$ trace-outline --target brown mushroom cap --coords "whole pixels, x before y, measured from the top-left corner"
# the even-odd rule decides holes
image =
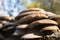
[[[30,24],[29,25],[27,28],[32,28],[38,25],[45,24],[49,25],[47,24],[54,25],[58,25],[58,23],[52,20],[46,19],[41,19],[43,20],[38,20],[33,22]]]
[[[50,16],[51,19],[55,20],[58,24],[60,26],[60,15],[56,15],[54,16]],[[60,27],[59,27],[59,28],[60,28]]]
[[[26,16],[22,18],[17,22],[21,23],[25,23],[30,22],[35,20],[45,18],[49,18],[45,15],[41,15],[38,13],[39,14],[34,14]]]
[[[36,14],[40,12],[38,11],[29,11],[31,12],[26,12],[18,15],[18,16],[15,17],[16,20],[18,20],[23,17],[31,14]]]
[[[14,18],[15,17],[9,16],[0,16],[0,20],[4,20],[8,21]]]
[[[10,22],[7,21],[1,21],[2,24],[6,24]]]
[[[9,20],[5,17],[7,16],[0,16],[0,20]]]
[[[51,12],[47,12],[45,13],[49,16],[54,16],[57,15]]]
[[[60,19],[56,19],[55,21],[58,23],[59,26],[60,26]],[[60,28],[60,27],[59,27]]]
[[[60,17],[60,15],[53,15],[55,16],[50,16],[52,20],[53,19],[59,19]]]
[[[6,18],[10,20],[15,18],[12,16],[6,16]]]
[[[4,31],[14,29],[15,29],[15,25],[17,24],[12,23],[8,23],[4,25],[3,24],[2,31]]]
[[[37,8],[28,8],[30,9],[26,9],[21,12],[20,13],[20,14],[25,12],[34,11],[45,11],[43,9]]]
[[[56,26],[48,26],[43,28],[40,30],[40,34],[42,31],[42,33],[46,34],[50,33],[49,34],[52,32],[53,33],[58,33],[59,32],[59,28]],[[45,32],[44,33],[44,31],[45,31]]]
[[[17,26],[16,27],[16,28],[20,29],[24,29],[29,25],[27,24],[22,24]]]
[[[42,36],[36,35],[32,33],[28,33],[30,34],[26,34],[21,37],[21,39],[33,39],[38,38],[42,38]]]
[[[46,11],[42,10],[44,9],[34,8],[29,8],[31,9],[27,9],[21,12],[20,13],[17,17],[14,18],[17,20],[18,20],[23,17],[31,14],[33,14],[37,13],[35,14],[39,13],[45,15],[46,15]]]

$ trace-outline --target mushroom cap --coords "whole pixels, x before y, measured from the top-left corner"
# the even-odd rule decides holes
[[[16,27],[16,28],[20,29],[24,29],[29,25],[27,24],[22,24],[17,26]]]
[[[0,20],[4,20],[8,21],[14,18],[15,17],[9,16],[0,16]]]
[[[60,19],[60,15],[53,15],[55,16],[50,16],[52,20],[53,19]]]
[[[57,15],[51,12],[47,12],[45,13],[49,16],[54,16]]]
[[[2,24],[6,24],[10,22],[7,21],[1,21]]]
[[[22,18],[17,22],[21,23],[25,23],[30,22],[35,20],[45,18],[49,18],[45,15],[41,15],[38,13],[39,14],[34,14],[26,16]]]
[[[6,16],[6,18],[10,20],[15,18],[12,16]]]
[[[0,20],[9,20],[5,17],[7,16],[0,16]]]
[[[39,8],[29,8],[27,9],[26,9],[20,12],[20,14],[25,12],[34,11],[45,11],[43,9]]]
[[[59,31],[58,32],[59,28],[56,26],[49,26],[45,27],[41,29],[40,28],[40,33],[47,34],[47,35],[50,34],[54,33],[58,33]],[[44,33],[44,31],[45,31],[45,32]]]
[[[12,22],[10,23],[8,23],[3,26],[9,26],[12,25],[10,26],[18,25]]]
[[[8,23],[4,25],[3,25],[2,29],[1,27],[2,31],[6,31],[12,29],[14,29],[16,24],[12,23]]]
[[[24,10],[21,12],[20,13],[17,17],[14,18],[17,20],[18,20],[23,17],[31,14],[35,14],[39,13],[43,15],[46,15],[46,11],[42,10],[44,9],[35,8],[32,8]]]
[[[52,20],[46,19],[41,19],[43,20],[38,20],[33,22],[30,24],[28,24],[30,25],[26,27],[28,28],[32,28],[38,25],[42,25],[43,24],[44,25],[45,24],[49,25],[47,24],[52,25],[58,25],[58,23]]]
[[[55,20],[58,24],[60,26],[60,15],[56,15],[54,16],[50,16],[51,19]],[[59,27],[59,28],[60,28],[60,27]]]
[[[38,38],[42,38],[42,36],[36,35],[32,33],[28,33],[30,34],[26,34],[21,37],[21,39],[33,39]]]
[[[54,20],[58,23],[59,29],[60,27],[60,19],[59,19]]]
[[[15,30],[15,26],[9,26],[6,28],[2,28],[2,31],[10,31],[8,30],[12,31],[10,30]]]
[[[23,17],[31,14],[36,14],[40,12],[38,11],[31,11],[29,12],[25,12],[21,14],[20,14],[14,18],[16,19],[17,20],[18,20]]]

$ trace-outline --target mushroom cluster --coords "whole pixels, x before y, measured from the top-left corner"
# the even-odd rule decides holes
[[[0,30],[1,38],[0,39],[7,40],[34,40],[36,39],[39,40],[37,39],[41,40],[39,39],[43,40],[43,38],[48,37],[59,37],[60,33],[60,15],[57,15],[51,12],[48,12],[42,9],[38,8],[29,8],[31,9],[27,9],[22,11],[17,15],[19,16],[13,17],[9,16],[11,17],[0,17]],[[46,39],[48,40],[50,38]]]

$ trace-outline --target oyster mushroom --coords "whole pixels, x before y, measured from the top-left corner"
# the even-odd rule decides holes
[[[45,11],[43,9],[37,8],[31,8],[24,10],[21,12],[20,13],[20,14],[25,12],[34,11]]]
[[[59,29],[60,27],[60,15],[56,15],[54,16],[50,16],[51,19],[56,21],[58,23]]]
[[[32,28],[38,25],[43,25],[41,24],[45,25],[43,24],[50,25],[58,25],[58,23],[52,20],[46,19],[41,19],[43,20],[38,20],[33,22],[30,24],[29,25],[27,28]]]
[[[23,23],[28,23],[35,20],[45,18],[49,18],[45,15],[41,15],[38,13],[39,14],[34,14],[26,16],[22,18],[18,21],[16,22]]]
[[[23,17],[31,14],[35,14],[39,13],[43,15],[46,15],[46,11],[42,9],[36,8],[31,8],[29,9],[23,10],[23,11],[19,13],[19,15],[14,18],[17,20],[18,20]]]
[[[57,15],[51,12],[46,12],[47,16],[54,16]]]
[[[21,39],[31,39],[40,38],[44,38],[42,36],[36,35],[32,33],[28,33],[30,34],[26,34],[21,37]]]
[[[27,24],[22,24],[17,26],[16,27],[16,28],[20,29],[24,29],[29,25]]]
[[[15,17],[9,16],[0,16],[0,20],[3,20],[8,21],[14,18]]]
[[[58,26],[48,26],[43,28],[40,30],[40,33],[43,35],[50,35],[54,33],[54,34],[59,32],[59,30]]]

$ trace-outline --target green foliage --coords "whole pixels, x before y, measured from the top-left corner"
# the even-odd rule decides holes
[[[40,8],[40,4],[38,2],[37,4],[32,2],[33,3],[31,3],[26,7],[29,8]]]
[[[60,2],[59,4],[57,0],[32,0],[32,2],[26,7],[31,8],[36,7],[45,9],[46,11],[50,11],[54,13],[59,14],[60,12],[60,7],[59,9],[60,5]],[[50,3],[50,4],[49,5],[49,3]]]

